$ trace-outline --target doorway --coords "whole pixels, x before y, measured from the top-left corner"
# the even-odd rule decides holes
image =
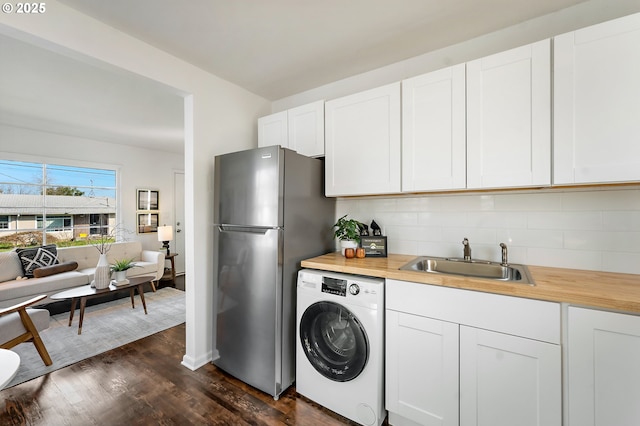
[[[185,272],[185,245],[184,222],[184,172],[180,171],[174,171],[174,215],[175,221],[174,225],[175,233],[175,250],[179,255],[175,257],[175,267],[177,275],[183,275]]]

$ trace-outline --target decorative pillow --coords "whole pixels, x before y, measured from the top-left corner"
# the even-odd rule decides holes
[[[59,263],[57,256],[57,250],[56,246],[52,244],[53,245],[22,249],[15,249],[21,261],[24,274],[27,277],[33,277],[33,270],[39,267],[49,266],[54,265]]]
[[[78,266],[78,263],[75,261],[67,261],[69,262],[59,263],[54,265],[35,268],[33,271],[33,277],[38,278],[75,270]]]
[[[16,279],[16,277],[23,275],[22,265],[18,255],[15,251],[6,252],[0,253],[0,282],[8,281]]]

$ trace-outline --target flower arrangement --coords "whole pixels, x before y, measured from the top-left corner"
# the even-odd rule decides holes
[[[112,244],[116,242],[117,236],[123,233],[123,232],[130,233],[119,226],[114,226],[106,233],[102,233],[97,236],[92,236],[87,238],[88,243],[96,248],[100,254],[107,254],[111,248]]]

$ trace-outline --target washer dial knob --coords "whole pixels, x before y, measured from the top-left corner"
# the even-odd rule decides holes
[[[354,295],[358,295],[360,291],[360,289],[358,285],[354,283],[349,286],[349,290],[350,294]]]

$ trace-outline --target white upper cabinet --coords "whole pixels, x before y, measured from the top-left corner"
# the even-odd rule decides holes
[[[287,111],[281,112],[258,118],[258,147],[278,145],[285,147],[288,147],[288,136]]]
[[[486,57],[467,63],[467,188],[490,188],[536,186],[551,185],[551,92],[550,39]]]
[[[466,185],[465,96],[465,64],[454,66],[402,81],[402,192],[457,189],[464,189]]]
[[[315,157],[324,156],[325,152],[324,123],[324,100],[293,108],[287,111],[288,117],[288,126],[289,148],[294,150],[303,155],[311,157]]]
[[[294,150],[303,155],[311,157],[319,157],[324,155],[324,101],[322,100],[266,116],[258,119],[258,147],[277,145]]]
[[[554,37],[554,184],[571,184],[634,181],[640,180],[640,28],[640,13]]]
[[[400,123],[401,119],[400,106],[400,82],[325,102],[326,192],[326,196],[339,196],[396,193],[400,192],[401,170]]]

